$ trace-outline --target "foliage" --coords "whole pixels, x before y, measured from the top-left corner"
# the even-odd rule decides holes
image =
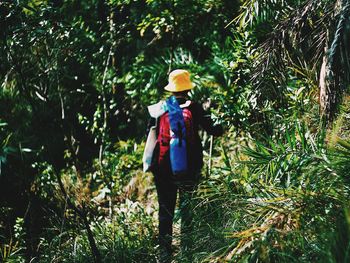
[[[142,154],[148,117],[146,106],[164,98],[163,88],[167,83],[167,73],[176,68],[187,68],[196,87],[190,94],[191,99],[202,102],[215,121],[223,124],[226,130],[224,138],[215,140],[213,152],[208,151],[208,135],[203,135],[205,161],[213,164],[202,181],[194,199],[194,230],[190,237],[195,245],[191,251],[178,251],[175,256],[177,261],[212,262],[224,261],[241,262],[280,262],[296,260],[300,262],[348,262],[349,238],[349,138],[348,75],[349,1],[310,0],[260,1],[148,0],[144,1],[118,0],[44,1],[27,0],[23,1],[1,1],[0,6],[0,145],[0,240],[1,261],[80,262],[99,261],[93,248],[93,239],[103,262],[157,262],[156,195],[151,175],[142,173]],[[331,111],[339,109],[332,129],[324,127],[320,111],[326,108]]]
[[[314,135],[303,125],[297,124],[298,128],[278,135],[276,139],[267,143],[256,141],[244,151],[246,157],[235,167],[226,166],[224,170],[228,170],[229,174],[218,171],[219,177],[215,176],[202,186],[199,198],[198,217],[204,217],[212,230],[206,233],[206,237],[200,236],[201,240],[210,242],[209,260],[213,262],[220,260],[227,260],[237,262],[268,262],[272,261],[286,262],[294,259],[298,262],[341,262],[345,262],[348,251],[348,224],[344,210],[348,205],[347,200],[350,190],[345,182],[348,174],[343,169],[348,166],[348,143],[340,141],[343,146],[326,150],[322,134]],[[343,238],[343,246],[339,246],[334,250],[333,241],[338,238]],[[214,237],[219,243],[214,245],[211,241]]]
[[[92,226],[96,241],[102,254],[102,262],[141,262],[146,259],[149,262],[155,262],[154,240],[155,238],[154,234],[153,219],[146,213],[140,203],[127,200],[126,203],[116,206],[113,218],[109,218],[97,217]],[[73,257],[76,262],[90,262],[92,257],[85,231],[81,229],[75,229],[69,228],[66,230],[61,229],[54,230],[48,229],[47,234],[52,235],[54,231],[59,233],[50,240],[41,240],[42,249],[47,252],[40,257],[40,262],[70,262]]]

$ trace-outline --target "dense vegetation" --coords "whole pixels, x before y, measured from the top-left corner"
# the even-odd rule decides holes
[[[0,1],[0,257],[2,262],[157,262],[156,197],[151,174],[142,172],[142,156],[148,116],[146,108],[165,96],[163,89],[167,82],[167,74],[174,68],[184,68],[190,71],[197,86],[190,95],[194,99],[210,106],[212,117],[225,127],[225,136],[214,140],[212,153],[208,136],[202,133],[206,161],[202,180],[192,205],[194,213],[194,231],[190,237],[196,245],[192,251],[176,251],[174,259],[181,262],[350,262],[350,176],[350,109],[349,105],[350,67],[350,0],[344,0],[219,0],[71,0],[28,0],[14,1]],[[180,238],[178,233],[173,242],[176,248]],[[174,232],[179,233],[179,219]]]

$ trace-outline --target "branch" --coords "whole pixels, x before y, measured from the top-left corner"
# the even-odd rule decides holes
[[[101,261],[101,255],[98,249],[94,238],[93,233],[91,230],[87,216],[87,213],[84,206],[80,209],[74,204],[68,194],[64,186],[60,176],[58,172],[54,171],[55,175],[57,179],[60,189],[69,207],[82,219],[86,229],[90,246],[94,259],[94,263],[100,263]]]

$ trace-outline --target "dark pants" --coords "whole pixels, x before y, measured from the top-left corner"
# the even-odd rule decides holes
[[[192,210],[191,203],[191,198],[197,184],[197,180],[183,181],[175,181],[170,179],[163,174],[155,177],[155,180],[158,198],[159,208],[159,242],[161,249],[164,249],[167,253],[171,254],[171,246],[173,233],[172,229],[177,196],[179,192],[179,205],[181,220],[181,247],[182,249],[190,247],[190,238],[187,238],[192,231],[192,218],[191,214]]]

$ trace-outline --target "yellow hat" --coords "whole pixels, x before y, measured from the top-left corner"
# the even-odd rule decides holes
[[[176,69],[169,74],[168,82],[169,82],[167,86],[164,89],[171,92],[179,92],[192,89],[194,86],[190,79],[190,74],[187,70],[177,69]]]

